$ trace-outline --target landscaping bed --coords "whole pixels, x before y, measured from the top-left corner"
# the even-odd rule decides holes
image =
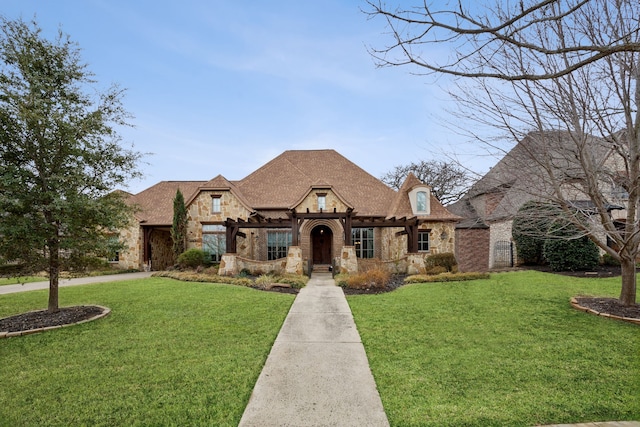
[[[104,313],[105,308],[97,306],[73,306],[71,307],[64,307],[55,312],[48,312],[47,310],[33,311],[1,319],[0,320],[0,332],[9,332],[7,333],[27,331],[38,329],[55,327],[78,323],[91,319]]]

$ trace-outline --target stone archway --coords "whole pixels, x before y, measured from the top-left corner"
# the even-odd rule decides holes
[[[330,265],[332,262],[333,231],[327,225],[317,225],[312,229],[310,234],[311,240],[311,254],[313,265]]]

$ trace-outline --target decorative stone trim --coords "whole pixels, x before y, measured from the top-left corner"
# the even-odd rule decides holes
[[[89,322],[105,317],[110,314],[111,310],[109,308],[97,305],[91,305],[103,309],[102,313],[95,316],[91,318],[78,322],[69,324],[53,326],[22,331],[10,332],[0,332],[0,339],[5,338],[28,335],[61,328],[66,327],[77,325]]]
[[[640,325],[640,319],[631,318],[608,314],[609,313],[602,313],[586,307],[581,306],[578,302],[575,297],[572,297],[570,301],[571,306],[575,309],[581,311],[598,316],[608,318],[630,322],[635,324]]]

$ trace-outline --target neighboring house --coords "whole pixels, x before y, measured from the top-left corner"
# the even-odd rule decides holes
[[[469,190],[459,201],[447,207],[450,211],[464,218],[456,227],[456,256],[461,271],[481,271],[512,266],[517,263],[517,252],[512,237],[512,220],[522,206],[529,201],[538,201],[554,199],[554,182],[559,183],[562,196],[578,209],[587,212],[594,207],[588,196],[582,191],[581,182],[584,178],[584,168],[578,164],[580,155],[588,153],[594,164],[599,165],[598,179],[603,192],[608,198],[607,210],[618,221],[623,221],[626,192],[611,177],[624,168],[618,163],[616,155],[597,139],[590,136],[585,146],[589,148],[578,153],[567,132],[550,131],[545,133],[532,132],[524,138],[478,181]],[[555,179],[549,179],[550,173]]]
[[[119,255],[119,265],[124,268],[164,269],[174,264],[170,232],[173,216],[173,199],[178,189],[184,194],[188,215],[188,248],[202,248],[212,260],[220,263],[220,273],[230,275],[246,269],[252,272],[287,272],[301,274],[319,265],[336,267],[345,272],[354,272],[371,260],[382,262],[391,270],[417,272],[424,268],[424,255],[454,251],[455,223],[459,218],[445,209],[431,193],[429,186],[410,174],[399,191],[393,190],[334,150],[297,150],[285,152],[239,181],[230,181],[220,175],[209,181],[161,182],[129,198],[139,209],[130,228],[121,232],[121,238],[126,242],[127,250]]]

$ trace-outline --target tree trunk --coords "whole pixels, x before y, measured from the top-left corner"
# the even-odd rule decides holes
[[[621,287],[620,301],[623,305],[630,306],[636,302],[636,272],[635,259],[624,257],[621,260],[622,289]]]
[[[59,242],[56,240],[49,240],[49,289],[48,312],[53,313],[59,311],[59,299],[58,295],[59,283],[60,261],[59,254]]]

